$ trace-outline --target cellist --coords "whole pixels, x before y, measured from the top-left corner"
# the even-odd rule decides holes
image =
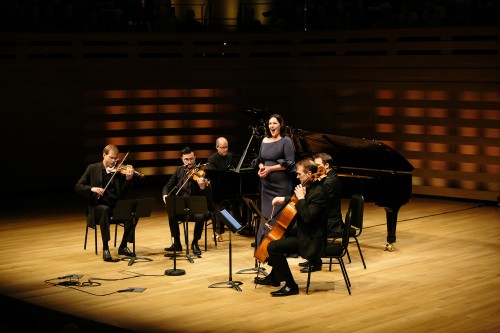
[[[297,253],[303,258],[313,263],[313,269],[321,270],[321,256],[325,243],[327,220],[327,212],[328,194],[319,180],[318,173],[318,167],[312,159],[304,159],[296,163],[296,171],[300,184],[295,187],[294,192],[296,199],[295,207],[297,211],[295,216],[296,230],[296,235],[289,236],[269,242],[267,246],[268,264],[273,268],[267,277],[255,277],[254,283],[262,285],[280,286],[284,280],[285,284],[280,290],[271,292],[271,296],[284,296],[295,295],[299,293],[299,289],[294,279],[287,261],[286,253]],[[275,197],[272,201],[273,205],[283,204],[291,199],[287,197]]]

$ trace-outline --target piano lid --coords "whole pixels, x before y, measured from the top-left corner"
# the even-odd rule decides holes
[[[334,167],[348,168],[369,169],[392,172],[411,172],[415,169],[406,159],[393,149],[385,144],[376,140],[343,136],[299,130],[292,130],[290,135],[295,146],[296,153],[302,158],[317,153],[324,152],[332,155],[334,163]]]

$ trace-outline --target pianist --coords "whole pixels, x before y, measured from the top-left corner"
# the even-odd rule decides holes
[[[234,154],[229,152],[229,145],[228,140],[224,137],[218,137],[215,145],[216,149],[216,152],[209,156],[207,161],[208,163],[206,169],[210,170],[227,171],[234,168],[233,163]],[[230,211],[235,219],[241,223],[242,223],[242,218],[240,209],[241,203],[239,198],[223,199],[221,202],[215,202],[217,209],[225,209]],[[224,232],[224,224],[217,218],[217,236],[219,241],[222,241],[222,235]],[[217,196],[217,193],[213,194]]]

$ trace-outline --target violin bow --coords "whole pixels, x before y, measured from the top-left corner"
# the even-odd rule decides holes
[[[103,190],[103,194],[105,192],[107,188],[110,184],[117,173],[117,172],[118,171],[114,172],[112,176],[107,183]],[[121,167],[126,158],[128,157],[129,153],[128,151],[123,159],[116,168],[116,170],[119,170]],[[98,200],[100,197],[101,196],[98,196]]]

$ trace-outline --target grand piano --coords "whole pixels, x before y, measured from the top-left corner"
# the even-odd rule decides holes
[[[332,156],[335,170],[342,182],[343,197],[349,198],[354,193],[362,194],[367,202],[373,202],[378,206],[382,207],[386,210],[387,234],[386,250],[395,251],[397,218],[399,209],[410,200],[412,192],[412,178],[413,166],[395,150],[381,142],[374,140],[320,133],[290,128],[289,134],[294,144],[297,160],[310,156],[315,153],[324,152]]]
[[[414,168],[406,159],[393,149],[385,144],[375,140],[322,133],[287,127],[287,135],[291,138],[294,145],[297,161],[317,153],[324,152],[331,155],[334,163],[333,167],[342,181],[342,197],[349,198],[355,193],[363,195],[366,202],[372,202],[386,210],[387,238],[386,250],[395,251],[397,218],[400,208],[408,202],[412,193],[412,175]],[[247,115],[252,123],[252,135],[242,155],[237,167],[233,170],[212,175],[220,185],[218,195],[234,197],[244,194],[258,194],[260,183],[255,171],[248,167],[242,168],[242,162],[247,159],[249,154],[255,157],[258,153],[260,143],[266,131],[266,120],[270,115],[270,111],[251,108],[245,108],[241,110]]]

